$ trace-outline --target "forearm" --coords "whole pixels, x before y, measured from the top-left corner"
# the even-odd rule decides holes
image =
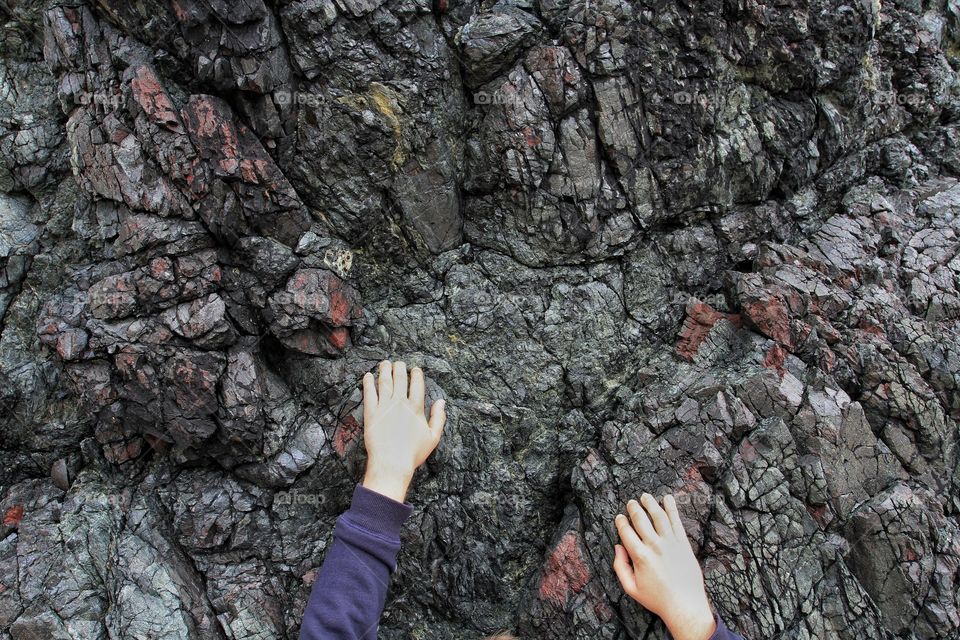
[[[400,527],[412,508],[361,486],[356,488],[350,509],[339,518],[334,533],[334,541],[318,574],[304,616],[300,634],[301,640],[356,640],[362,638],[375,638],[377,627],[400,546],[399,533]]]
[[[395,501],[399,503],[403,503],[413,475],[413,470],[398,470],[370,465],[367,469],[362,483],[363,487]]]

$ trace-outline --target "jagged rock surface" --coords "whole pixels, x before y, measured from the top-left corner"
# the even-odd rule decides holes
[[[623,595],[611,571],[614,515],[640,491],[676,493],[718,612],[747,638],[960,638],[960,94],[960,10],[954,3],[716,2],[662,4],[599,0],[384,2],[377,0],[98,2],[8,2],[0,64],[0,638],[295,638],[312,581],[363,464],[357,379],[385,356],[424,366],[431,399],[447,398],[451,420],[439,449],[415,481],[412,516],[380,633],[383,638],[474,638],[507,628],[526,638],[665,638],[662,626]]]

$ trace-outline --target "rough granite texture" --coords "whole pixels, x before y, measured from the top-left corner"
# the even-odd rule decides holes
[[[657,3],[621,0],[178,0],[33,2],[5,1],[0,65],[0,639],[295,639],[311,583],[363,464],[358,379],[387,356],[425,367],[431,399],[448,399],[448,433],[414,485],[410,518],[380,638],[475,638],[506,628],[526,638],[665,638],[662,625],[623,595],[611,571],[614,514],[642,490],[676,493],[719,614],[748,638],[831,639],[960,638],[960,92],[960,3],[912,0]]]

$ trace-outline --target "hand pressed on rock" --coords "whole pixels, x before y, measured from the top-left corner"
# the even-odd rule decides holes
[[[663,498],[663,508],[652,495],[644,493],[639,504],[636,500],[628,501],[627,508],[629,518],[621,514],[616,516],[615,522],[622,545],[615,545],[614,570],[627,595],[661,618],[675,640],[708,640],[717,627],[705,592],[703,574],[683,527],[674,498],[670,494]]]
[[[445,400],[439,400],[432,405],[428,422],[425,412],[425,383],[422,370],[417,366],[408,374],[405,362],[382,361],[379,366],[378,378],[376,382],[372,373],[365,373],[363,380],[364,423],[364,442],[368,457],[363,486],[402,503],[415,470],[424,463],[441,438],[446,420]]]

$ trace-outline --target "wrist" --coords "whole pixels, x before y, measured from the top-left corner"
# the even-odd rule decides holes
[[[366,488],[401,503],[405,502],[406,494],[412,479],[412,472],[407,472],[403,470],[390,470],[378,469],[368,466],[362,484]]]
[[[663,616],[663,620],[674,640],[709,640],[716,630],[716,621],[708,603],[704,603],[704,605],[675,611]]]

